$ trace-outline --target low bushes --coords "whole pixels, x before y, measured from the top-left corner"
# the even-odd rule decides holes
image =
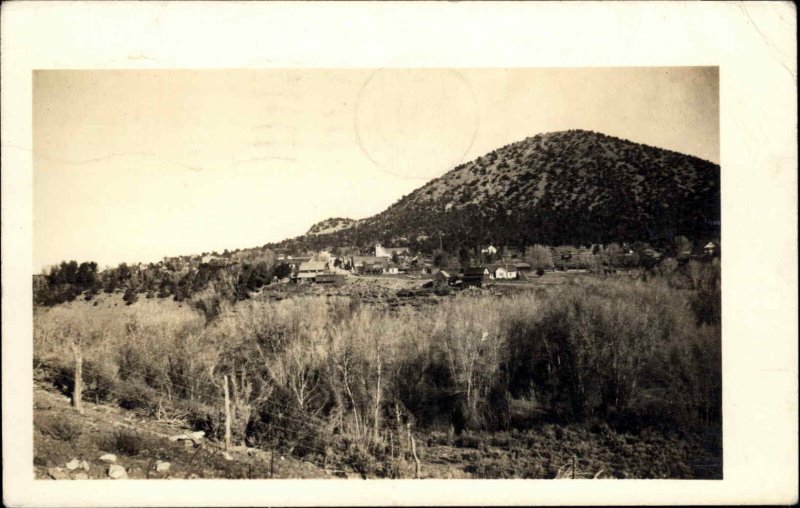
[[[131,411],[135,411],[145,415],[154,415],[158,406],[159,395],[152,389],[135,382],[119,382],[114,391],[114,396],[118,405],[124,409]]]
[[[135,456],[140,454],[145,448],[145,440],[140,435],[133,431],[125,429],[118,429],[106,437],[103,445],[106,450],[110,452],[130,456]]]
[[[42,431],[55,439],[68,442],[72,442],[78,439],[82,432],[82,428],[80,424],[69,419],[62,419],[49,420],[44,427]]]

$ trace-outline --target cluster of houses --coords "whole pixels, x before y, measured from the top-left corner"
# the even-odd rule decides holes
[[[523,252],[511,247],[504,247],[502,251],[491,245],[480,250],[482,265],[464,268],[460,273],[452,275],[435,267],[431,258],[420,255],[412,255],[408,247],[385,247],[377,242],[372,253],[363,256],[354,249],[345,249],[338,251],[338,256],[327,250],[296,256],[287,254],[278,255],[278,262],[286,263],[292,271],[289,280],[300,283],[333,283],[342,281],[350,275],[400,275],[412,272],[433,275],[437,278],[447,280],[449,284],[468,286],[478,286],[491,281],[527,279],[532,270],[531,265],[523,260]],[[554,247],[550,249],[554,266],[561,269],[581,268],[590,263],[590,259],[602,249],[601,244],[585,247]],[[236,261],[216,256],[205,256],[199,261],[215,266],[227,266]],[[645,249],[641,254],[652,261],[658,261],[663,255],[653,249]],[[716,243],[710,242],[703,248],[706,255],[713,255],[719,251]],[[632,255],[633,251],[626,247],[621,255]],[[497,259],[495,263],[485,262]]]
[[[445,280],[450,285],[480,286],[484,283],[495,280],[510,280],[523,279],[532,271],[529,263],[516,260],[507,260],[497,263],[468,268],[459,273],[451,275],[447,272],[434,268],[432,258],[416,255],[412,255],[407,247],[386,248],[377,243],[372,255],[361,255],[337,256],[324,252],[303,256],[279,255],[278,260],[287,264],[292,270],[291,280],[298,283],[331,283],[340,281],[351,275],[401,275],[413,271],[419,273],[434,275],[435,279]]]
[[[411,267],[420,258],[411,256],[408,247],[389,248],[383,247],[378,243],[375,247],[374,255],[360,255],[336,256],[327,251],[321,251],[311,255],[304,256],[278,255],[278,261],[286,263],[292,270],[291,279],[296,282],[305,283],[309,282],[320,283],[328,283],[337,282],[352,274],[371,274],[394,275],[407,273]]]
[[[531,264],[524,262],[507,263],[468,267],[463,269],[460,273],[452,275],[444,271],[438,272],[435,276],[435,280],[446,282],[450,285],[466,287],[481,287],[482,285],[492,281],[513,280],[525,280],[529,275],[532,270]]]

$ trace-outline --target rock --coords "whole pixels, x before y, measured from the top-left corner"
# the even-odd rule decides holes
[[[81,463],[78,459],[72,459],[70,462],[66,463],[65,467],[70,471],[72,471],[80,467]]]
[[[70,479],[69,474],[63,469],[58,467],[48,468],[48,475],[52,478],[56,480],[66,480]]]
[[[169,471],[171,463],[167,462],[158,461],[156,465],[156,472],[165,472]]]
[[[128,477],[126,470],[122,466],[114,464],[110,466],[108,472],[108,476],[113,479],[127,479]]]
[[[224,460],[233,461],[234,459],[234,457],[229,453],[224,451],[223,456],[226,459]]]
[[[189,433],[188,436],[195,444],[202,444],[205,433],[204,431],[199,431],[197,432]]]
[[[116,463],[116,456],[113,454],[105,454],[101,456],[100,455],[99,460],[103,461],[103,462],[111,464]]]
[[[87,472],[90,471],[90,465],[88,461],[84,460],[82,462],[81,460],[80,467],[83,469]]]
[[[178,435],[171,436],[167,439],[172,442],[175,442],[186,439],[188,438],[183,434]]]
[[[184,441],[184,446],[188,448],[194,446],[194,442],[188,439]]]
[[[87,480],[89,479],[89,475],[84,471],[77,471],[72,474],[72,479],[77,480]]]

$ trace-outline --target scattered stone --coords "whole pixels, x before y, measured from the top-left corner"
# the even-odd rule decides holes
[[[113,479],[127,479],[128,477],[126,470],[122,466],[114,464],[110,466],[108,472],[108,476]]]
[[[81,463],[78,459],[72,459],[70,462],[66,463],[65,467],[70,471],[72,471],[80,467]]]
[[[105,454],[101,456],[100,455],[99,460],[103,461],[103,462],[111,464],[116,463],[116,456],[113,454]]]
[[[184,446],[188,448],[194,446],[194,442],[188,439],[184,441]]]
[[[90,471],[90,465],[88,461],[84,460],[82,462],[81,460],[80,467],[83,469],[87,472]]]
[[[89,475],[84,471],[77,471],[72,474],[72,479],[77,480],[87,480],[89,479]]]
[[[198,432],[189,433],[188,435],[190,439],[196,443],[200,443],[203,440],[205,433],[204,431],[196,431]]]
[[[167,462],[158,461],[156,465],[156,472],[165,472],[169,471],[171,463]]]
[[[186,436],[183,434],[179,434],[181,435],[177,435],[171,436],[167,439],[172,442],[175,442],[186,439]]]
[[[66,480],[70,479],[69,474],[63,469],[59,467],[48,468],[48,475],[52,478],[56,480]]]
[[[234,457],[229,453],[224,451],[223,456],[226,459],[224,460],[233,461],[234,459]]]

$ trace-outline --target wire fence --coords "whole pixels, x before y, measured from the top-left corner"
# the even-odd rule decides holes
[[[258,414],[270,417],[264,424],[268,430],[283,432],[290,438],[289,442],[270,444],[270,452],[278,451],[284,454],[290,454],[296,450],[317,454],[322,460],[317,459],[306,454],[298,458],[324,469],[328,469],[328,458],[335,452],[331,447],[322,448],[303,442],[307,438],[320,438],[325,428],[335,422],[331,420],[325,420],[302,410],[294,405],[278,403],[275,399],[258,408]],[[170,401],[193,402],[206,405],[213,404],[218,404],[224,408],[225,400],[224,395],[215,395],[204,391],[195,399],[174,396],[158,392],[159,389],[145,382],[147,388],[156,391],[161,398],[168,397]],[[102,364],[94,363],[95,367],[105,368],[110,371],[127,376],[134,377],[138,376],[143,381],[153,375],[152,371],[123,367],[116,364]],[[170,389],[182,389],[186,393],[194,393],[198,390],[198,386],[188,386],[170,379],[164,381],[162,385],[168,385]],[[398,455],[407,452],[401,445],[403,439],[398,435]],[[295,427],[283,425],[279,422],[291,422]],[[302,418],[297,418],[289,414],[302,413]],[[249,400],[244,403],[251,406],[254,400]],[[180,411],[179,407],[172,407],[173,411]],[[125,383],[123,379],[115,383]],[[222,414],[225,409],[219,409]],[[84,386],[84,390],[89,387]]]

